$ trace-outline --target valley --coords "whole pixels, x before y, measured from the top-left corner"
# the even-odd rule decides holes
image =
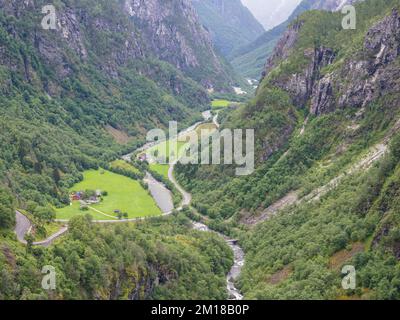
[[[89,213],[96,223],[126,223],[144,220],[153,216],[167,216],[173,214],[174,210],[181,211],[185,208],[190,207],[192,196],[180,186],[174,177],[174,164],[169,165],[160,165],[155,161],[154,165],[150,165],[150,169],[158,168],[166,178],[173,183],[176,188],[182,195],[182,202],[178,208],[174,208],[171,191],[161,182],[157,180],[147,171],[143,180],[148,186],[150,196],[137,182],[131,179],[102,169],[95,171],[84,172],[83,182],[73,186],[72,190],[106,190],[107,194],[99,204],[87,205],[87,210],[82,210],[82,201],[71,201],[71,205],[57,210],[56,222],[68,223],[71,218]],[[244,264],[244,253],[236,241],[231,239],[220,233],[215,232],[199,221],[193,222],[193,229],[202,232],[215,233],[224,240],[233,252],[234,259],[232,268],[227,275],[227,288],[229,300],[242,300],[243,297],[235,286],[235,282],[240,275],[240,271]],[[136,151],[122,157],[123,163],[118,160],[111,162],[128,171],[132,170],[137,173],[138,169],[131,164],[133,155],[148,154],[153,154],[155,149],[166,149],[169,154],[169,141],[151,144]],[[26,244],[25,237],[32,230],[32,225],[22,213],[16,210],[16,233],[20,242]],[[198,123],[182,131],[177,137],[183,137],[191,134],[199,130],[207,130],[204,126],[209,124],[209,112],[203,113],[204,122]],[[68,231],[68,227],[64,226],[44,241],[31,243],[35,246],[48,246]],[[118,218],[115,211],[126,212],[128,215]],[[148,198],[152,195],[154,203]],[[177,145],[178,149],[185,145]],[[155,202],[159,208],[154,207]]]
[[[122,0],[62,0],[55,2],[57,24],[50,30],[41,25],[43,0],[0,0],[0,300],[340,300],[400,300],[400,0],[301,0],[287,20],[267,31],[241,0]],[[56,289],[47,291],[42,284],[42,266],[50,266],[56,272]],[[342,6],[350,4],[356,13],[356,28],[345,28]],[[344,270],[352,270],[352,287],[346,286]],[[243,166],[253,169],[244,173]]]

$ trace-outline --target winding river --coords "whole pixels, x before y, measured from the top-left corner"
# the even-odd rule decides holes
[[[229,296],[228,300],[242,300],[243,296],[237,288],[236,289],[235,283],[239,276],[245,260],[244,257],[244,252],[238,244],[236,240],[231,239],[220,233],[214,231],[204,224],[199,222],[192,222],[194,229],[203,232],[212,232],[217,234],[222,237],[232,250],[234,254],[234,263],[230,271],[227,276],[227,289]],[[171,192],[160,182],[155,179],[148,172],[144,180],[144,181],[148,183],[150,192],[165,216],[171,214],[174,209]],[[176,162],[170,165],[168,175],[169,179],[175,186],[183,196],[183,200],[181,206],[177,210],[182,210],[183,207],[191,204],[192,197],[176,180],[173,173]],[[211,120],[219,127],[217,115],[213,118],[210,110],[203,113],[204,121],[196,124],[179,133],[179,136],[188,134],[192,131],[196,130],[198,126]],[[161,141],[154,143],[148,143],[133,153],[128,154],[122,157],[125,161],[131,161],[132,155],[138,152],[143,152],[161,142]]]

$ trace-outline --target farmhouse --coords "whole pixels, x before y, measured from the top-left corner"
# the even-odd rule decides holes
[[[139,155],[139,159],[142,163],[143,162],[147,161],[147,154],[145,153]]]
[[[84,195],[84,193],[82,192],[75,192],[77,193],[72,193],[70,196],[70,200],[73,201],[78,201],[82,200],[82,199]]]
[[[100,190],[96,190],[95,192],[91,192],[85,191],[87,192],[81,191],[72,193],[70,196],[71,203],[73,201],[80,201],[84,204],[96,204],[100,202],[101,201],[102,191]]]

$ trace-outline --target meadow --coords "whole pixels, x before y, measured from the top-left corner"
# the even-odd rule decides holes
[[[217,110],[228,107],[231,103],[230,101],[222,99],[217,99],[212,101],[211,106],[213,110]]]
[[[165,164],[161,164],[153,163],[154,164],[150,164],[149,169],[150,167],[150,170],[155,172],[159,174],[164,177],[164,178],[168,180],[168,177],[169,165]]]
[[[84,211],[80,210],[80,205],[79,201],[74,201],[71,206],[65,207],[57,210],[57,219],[68,220],[77,215],[84,215],[88,213],[92,215],[95,220],[118,220],[117,215],[114,211],[118,210],[123,213],[127,213],[129,219],[141,217],[162,215],[153,198],[148,193],[140,184],[139,182],[127,177],[123,176],[104,170],[90,170],[85,172],[83,181],[77,184],[70,189],[71,193],[75,191],[96,190],[106,191],[108,195],[103,197],[103,199],[100,203],[89,206],[89,211]]]
[[[196,129],[196,135],[197,133],[198,137],[202,137],[201,136],[203,130],[203,134],[208,133],[212,133],[216,131],[217,130],[217,126],[213,123],[206,123],[199,125]]]
[[[169,140],[160,143],[147,150],[147,154],[150,159],[161,160],[159,161],[164,161],[169,158],[168,157],[170,152],[170,148],[172,144],[171,140]],[[177,143],[178,157],[183,154],[183,153],[185,149],[184,148],[187,144],[186,142],[178,141]]]
[[[141,174],[140,173],[139,169],[138,169],[131,164],[122,159],[118,159],[110,163],[111,168],[116,169],[120,169],[137,174]]]

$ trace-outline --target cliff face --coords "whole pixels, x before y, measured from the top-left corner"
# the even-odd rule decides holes
[[[281,38],[289,35],[284,33],[292,22],[299,16],[306,11],[312,10],[337,11],[347,4],[352,4],[363,0],[303,0],[296,8],[289,18],[284,22],[263,34],[251,43],[236,49],[231,56],[231,63],[237,71],[247,77],[250,77],[258,79],[265,69],[265,61],[273,54],[273,50],[275,46]]]
[[[226,89],[233,84],[233,76],[229,73],[228,69],[221,61],[214,51],[211,39],[209,34],[202,26],[194,9],[190,0],[177,0],[171,1],[149,0],[125,0],[125,11],[130,15],[146,46],[152,53],[160,59],[168,62],[184,72],[186,75],[199,82],[208,89],[214,88],[218,90]]]
[[[400,21],[398,10],[393,10],[391,14],[370,28],[365,36],[362,48],[355,54],[341,61],[337,59],[338,50],[333,47],[320,46],[316,47],[302,48],[302,53],[299,57],[307,61],[302,68],[293,73],[283,73],[276,77],[271,77],[271,82],[289,93],[295,105],[300,108],[309,105],[311,113],[317,115],[335,111],[335,110],[350,107],[362,108],[372,101],[388,92],[399,91],[398,75],[400,71],[396,60],[400,53],[400,35],[399,31]],[[263,77],[268,78],[272,71],[285,59],[292,55],[294,51],[299,50],[296,46],[299,39],[299,33],[303,27],[301,20],[292,25],[286,32],[279,42],[272,56],[268,59]],[[327,67],[331,66],[331,71]]]
[[[338,105],[341,109],[347,106],[362,107],[366,106],[370,102],[390,92],[400,92],[400,79],[399,81],[400,69],[396,60],[400,54],[400,18],[398,10],[393,10],[391,14],[371,28],[368,32],[364,41],[363,56],[357,59],[353,58],[346,61],[343,67],[338,73],[333,75],[333,79],[329,81],[339,94]],[[344,85],[338,82],[340,76],[344,77],[347,85]],[[325,100],[329,99],[331,105],[337,101],[328,95]],[[315,103],[313,107],[317,112],[319,109],[319,104]]]
[[[192,0],[194,6],[199,16],[201,23],[209,30],[216,48],[225,56],[229,56],[234,49],[247,44],[253,41],[265,31],[261,24],[257,21],[249,10],[242,4],[240,0]]]
[[[180,71],[187,77],[193,79],[207,88],[230,90],[233,83],[233,76],[229,69],[215,53],[208,33],[201,25],[190,1],[186,0],[163,1],[157,0],[127,0],[122,2],[114,1],[101,1],[97,4],[78,2],[73,6],[63,2],[56,8],[57,18],[57,30],[44,30],[40,29],[41,9],[46,3],[42,1],[27,0],[22,2],[0,0],[0,7],[4,13],[19,18],[36,19],[31,31],[27,29],[27,35],[41,55],[57,72],[62,78],[68,77],[74,68],[72,66],[77,63],[92,63],[94,59],[88,57],[94,54],[97,58],[97,67],[113,77],[118,77],[117,68],[139,60],[149,58],[167,62]],[[179,83],[179,76],[175,76],[171,89],[177,93],[181,94],[184,86]],[[139,72],[145,75],[153,76],[154,72],[148,64],[142,64]],[[65,51],[73,52],[78,61],[72,61]],[[157,77],[152,80],[160,81]],[[9,30],[16,34],[16,30]]]

